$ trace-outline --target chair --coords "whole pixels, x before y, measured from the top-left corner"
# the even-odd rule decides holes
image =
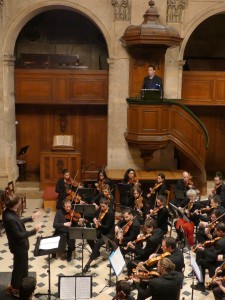
[[[171,200],[170,197],[171,192],[169,190],[165,190],[166,200],[166,206],[168,207],[170,200]]]

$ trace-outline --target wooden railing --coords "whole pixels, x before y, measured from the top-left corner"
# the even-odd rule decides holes
[[[129,104],[128,109],[128,117],[127,132],[125,133],[125,137],[128,143],[136,145],[140,150],[146,166],[148,165],[154,151],[167,146],[171,140],[180,153],[180,168],[191,170],[192,174],[198,177],[199,185],[202,190],[204,190],[206,186],[206,177],[205,166],[206,150],[208,146],[208,137],[206,129],[199,119],[185,106],[175,101],[164,101],[162,104],[143,101],[134,98],[126,99]]]

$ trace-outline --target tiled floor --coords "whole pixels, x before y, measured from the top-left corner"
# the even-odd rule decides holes
[[[109,278],[109,268],[107,267],[108,261],[108,254],[103,248],[102,256],[92,263],[90,271],[87,275],[91,275],[93,278],[93,298],[98,297],[100,299],[111,299],[115,295],[114,291],[114,287],[106,288],[105,287]],[[82,253],[81,248],[77,247],[74,259],[68,263],[64,258],[52,259],[50,263],[51,277],[50,275],[51,283],[51,292],[56,295],[58,291],[58,276],[62,275],[67,276],[78,275],[81,271],[82,260],[81,262]],[[30,272],[36,272],[37,280],[37,287],[36,292],[41,293],[46,293],[48,290],[48,265],[46,256],[34,257],[33,253],[36,241],[37,234],[36,236],[30,237],[29,268]],[[53,225],[54,212],[46,213],[42,208],[38,208],[41,202],[40,199],[27,199],[27,208],[23,216],[30,216],[35,209],[38,209],[41,213],[41,220],[43,223],[42,231],[38,235],[42,235],[44,237],[52,235],[53,230],[52,223]],[[6,236],[4,233],[0,240],[0,252],[1,272],[11,272],[12,266],[12,256],[8,249]],[[180,299],[184,299],[187,300],[192,299],[190,285],[193,279],[185,278]],[[203,293],[202,292],[194,291],[194,295],[193,299],[198,300],[202,300],[207,296],[208,300],[214,299],[211,291]],[[184,275],[187,275],[191,270],[189,263],[189,253],[184,253],[186,265]],[[89,254],[88,250],[84,248],[84,264],[87,262]],[[118,279],[123,279],[126,275],[124,272]],[[31,228],[33,224],[27,223],[27,229]],[[104,291],[100,294],[103,296],[98,295],[104,288]],[[38,299],[47,299],[43,296]],[[79,241],[77,241],[77,246],[79,245]],[[106,257],[106,261],[102,259]],[[116,280],[114,276],[112,280]],[[134,296],[136,296],[136,292],[134,292]]]

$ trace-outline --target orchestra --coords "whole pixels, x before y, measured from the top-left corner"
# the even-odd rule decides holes
[[[96,194],[91,203],[95,205],[95,215],[85,218],[76,208],[81,204],[87,205],[77,193],[80,183],[70,176],[70,172],[66,168],[63,172],[63,177],[58,180],[56,188],[59,194],[57,205],[58,209],[54,218],[53,226],[55,230],[54,235],[60,235],[60,245],[67,244],[67,262],[72,261],[72,254],[76,247],[76,241],[69,238],[69,228],[78,226],[96,228],[96,240],[86,240],[91,249],[90,256],[83,269],[83,273],[90,272],[92,261],[99,257],[101,248],[106,242],[104,236],[110,241],[111,247],[118,247],[126,261],[127,273],[125,281],[132,281],[131,289],[137,289],[139,299],[146,299],[146,295],[154,295],[151,285],[155,282],[163,280],[172,274],[184,273],[184,256],[177,243],[181,231],[186,237],[187,244],[182,247],[188,246],[196,257],[196,262],[201,268],[204,282],[190,287],[200,291],[205,291],[205,288],[212,289],[214,294],[225,294],[225,289],[222,264],[225,258],[225,211],[219,191],[223,184],[218,174],[214,179],[215,185],[210,194],[208,201],[200,201],[199,192],[195,187],[189,172],[183,171],[183,178],[174,186],[179,189],[183,188],[185,195],[184,199],[175,203],[178,215],[174,223],[177,234],[177,238],[168,235],[168,226],[169,210],[165,202],[164,194],[166,187],[165,177],[164,173],[158,173],[156,183],[146,191],[144,190],[133,169],[128,169],[124,177],[124,183],[131,185],[129,207],[122,207],[121,217],[119,217],[114,201],[114,194],[110,188],[110,181],[107,177],[104,170],[99,171],[97,182],[93,185],[96,189]],[[205,273],[208,268],[210,281],[205,284]],[[149,199],[155,198],[153,208],[149,203]],[[113,299],[121,299],[122,293],[118,293]],[[170,268],[165,272],[164,261]],[[133,254],[132,258],[126,255]],[[108,254],[112,253],[110,248]],[[147,294],[142,291],[146,290]]]

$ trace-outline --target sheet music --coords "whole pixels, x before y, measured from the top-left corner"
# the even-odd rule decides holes
[[[71,135],[55,135],[53,139],[53,147],[62,146],[68,146],[72,147],[73,145],[73,136]]]
[[[113,253],[109,256],[109,259],[115,272],[116,276],[119,276],[126,264],[122,254],[120,250],[120,248],[117,248],[115,252],[111,252]]]
[[[61,278],[60,287],[60,299],[74,299],[75,287],[75,278],[73,277],[63,277]]]
[[[39,248],[40,250],[44,250],[57,249],[59,244],[60,236],[56,236],[56,237],[47,238],[45,239],[41,239]]]
[[[191,253],[190,256],[190,261],[191,267],[192,267],[197,278],[199,282],[203,282],[202,274],[201,270],[197,264],[195,259],[193,255]]]
[[[91,278],[90,276],[88,277],[77,277],[76,280],[76,299],[87,299],[91,298]]]

